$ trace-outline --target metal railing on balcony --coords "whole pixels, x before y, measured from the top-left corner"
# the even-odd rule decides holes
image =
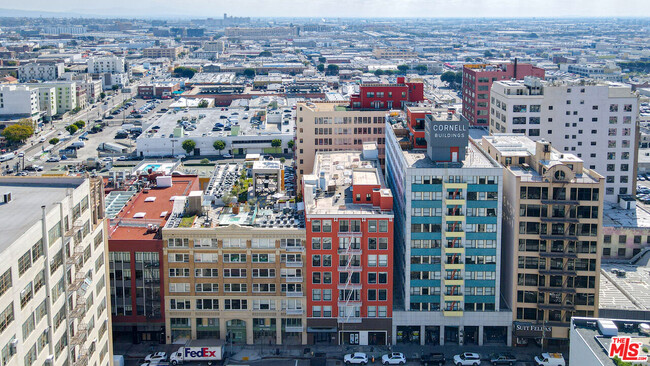
[[[70,311],[69,316],[72,318],[81,319],[85,316],[86,312],[86,301],[84,297],[82,296],[77,296],[76,299],[74,308]]]
[[[88,334],[88,325],[85,323],[79,323],[76,330],[75,334],[73,336],[70,341],[70,344],[74,346],[79,345],[83,345],[85,342],[87,338]]]
[[[88,364],[89,354],[88,349],[84,347],[82,347],[79,352],[77,358],[78,359],[71,364],[74,366],[85,366]]]

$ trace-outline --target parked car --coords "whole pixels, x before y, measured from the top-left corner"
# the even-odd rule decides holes
[[[226,153],[221,155],[225,158],[232,158],[232,155],[228,153]]]
[[[402,365],[406,364],[406,359],[404,355],[402,353],[398,352],[394,352],[392,353],[383,355],[381,360],[383,365]]]
[[[511,366],[515,364],[517,361],[516,357],[514,355],[507,353],[504,353],[500,354],[494,354],[490,355],[490,363],[493,365],[507,365]]]
[[[542,354],[534,358],[535,362],[538,366],[565,366],[565,361],[561,353],[543,353]]]
[[[125,156],[121,156],[116,159],[118,161],[126,161],[127,159]]]
[[[55,156],[53,156],[49,157],[46,161],[47,162],[59,162],[61,159],[60,158]]]
[[[368,358],[366,354],[362,353],[358,353],[350,354],[346,354],[344,357],[344,363],[347,365],[355,364],[364,365],[368,364]]]
[[[145,361],[148,361],[152,363],[154,362],[165,361],[167,358],[166,352],[157,352],[148,355],[145,357]]]
[[[454,365],[459,366],[476,366],[480,365],[481,361],[480,359],[480,355],[476,353],[471,353],[468,352],[457,355],[454,356],[453,361]]]
[[[420,360],[420,364],[424,366],[440,366],[445,364],[446,363],[446,359],[443,353],[432,353],[430,354],[425,354],[421,355]]]

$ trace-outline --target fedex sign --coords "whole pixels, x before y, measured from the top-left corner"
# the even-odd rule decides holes
[[[209,349],[211,348],[206,347],[200,348],[197,351],[196,348],[186,347],[184,351],[184,357],[187,358],[189,357],[194,358],[207,358],[211,357],[215,358],[217,357],[216,352],[218,351],[214,350]]]
[[[633,362],[643,362],[648,360],[648,356],[639,356],[640,352],[642,348],[642,342],[632,342],[630,337],[612,337],[612,341],[610,345],[609,354],[609,358],[619,357],[622,361]]]

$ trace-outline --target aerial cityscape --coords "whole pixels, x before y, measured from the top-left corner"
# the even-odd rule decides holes
[[[244,1],[229,5],[201,0],[92,3],[30,1],[0,5],[0,255],[7,260],[0,263],[0,366],[97,366],[238,365],[258,366],[405,365],[633,366],[650,364],[650,7],[643,1],[546,1],[482,0],[472,3],[354,1],[349,4]]]

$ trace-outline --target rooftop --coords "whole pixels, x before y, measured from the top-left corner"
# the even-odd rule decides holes
[[[650,310],[650,267],[648,263],[649,252],[636,264],[612,262],[603,261],[601,264],[600,297],[599,308],[604,309]]]
[[[294,121],[291,119],[284,121],[288,124],[269,123],[256,117],[266,110],[253,109],[249,111],[237,110],[222,110],[222,108],[200,108],[195,110],[189,109],[174,111],[169,111],[158,118],[148,129],[144,131],[140,138],[159,138],[208,137],[278,135],[283,133],[281,129],[288,133],[293,130]]]
[[[638,320],[622,320],[598,318],[587,318],[573,317],[571,321],[572,327],[582,338],[586,344],[601,363],[603,365],[618,365],[608,355],[609,348],[612,340],[610,336],[603,335],[597,323],[611,321],[617,329],[616,333],[620,336],[626,336],[632,338],[632,341],[643,343],[643,348],[647,349],[650,345],[650,338],[645,334],[640,332],[640,325],[649,323]],[[639,348],[639,356],[648,356],[648,353]]]
[[[475,142],[470,138],[467,148],[465,158],[463,161],[457,163],[447,162],[435,162],[427,157],[426,150],[422,149],[402,150],[402,151],[410,168],[500,168],[499,164],[495,162],[477,146]]]
[[[607,227],[622,227],[645,228],[650,228],[650,214],[643,205],[637,204],[635,210],[623,209],[620,206],[606,202],[603,211],[603,225]]]
[[[17,240],[31,227],[42,219],[42,206],[45,206],[48,212],[66,197],[68,193],[77,188],[84,182],[84,178],[46,178],[36,177],[32,178],[16,177],[0,177],[0,194],[11,193],[11,202],[4,204],[0,204],[0,217],[2,217],[2,226],[0,240],[0,253],[6,249]]]
[[[378,186],[380,197],[392,197],[392,193],[386,188],[381,171],[378,159],[364,157],[364,153],[356,151],[318,152],[315,159],[313,174],[304,176],[305,188],[305,210],[311,214],[392,214],[392,210],[386,210],[372,204],[353,203],[353,186]],[[369,147],[370,154],[374,151]]]
[[[121,210],[110,221],[110,239],[115,240],[119,240],[134,239],[133,234],[142,235],[142,229],[146,230],[147,225],[163,226],[170,215],[175,201],[179,197],[186,196],[192,191],[199,189],[199,180],[197,176],[173,176],[171,179],[172,185],[168,187],[158,187],[153,184],[143,187],[139,192],[122,192],[127,195],[131,194],[129,200],[125,202]],[[120,195],[119,191],[113,191],[108,195]],[[154,238],[155,232],[150,232],[150,238]]]

